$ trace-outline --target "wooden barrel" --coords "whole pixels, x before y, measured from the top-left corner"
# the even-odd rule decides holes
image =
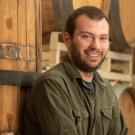
[[[89,5],[95,6],[103,10],[107,17],[109,12],[111,0],[73,0],[73,7],[74,9],[78,8],[82,6]]]
[[[112,49],[120,51],[124,51],[124,50],[129,48],[130,47],[135,47],[135,30],[134,32],[135,26],[135,19],[133,18],[135,11],[134,4],[135,6],[135,1],[133,0],[127,1],[129,0],[112,0],[111,2],[109,18],[111,26],[111,31]]]
[[[134,135],[135,133],[135,127],[134,129],[135,121],[135,89],[132,88],[125,84],[116,84],[118,85],[114,86],[115,92],[118,98],[119,104],[124,116],[126,122],[128,127],[129,131],[128,135]]]
[[[39,49],[41,45],[40,43],[40,39],[39,35],[41,35],[40,30],[40,4],[40,0],[1,0],[0,7],[0,19],[1,17],[0,26],[0,81],[0,135],[4,135],[9,132],[11,132],[14,134],[19,134],[20,132],[22,108],[24,101],[26,97],[27,90],[27,86],[24,87],[23,88],[22,82],[27,80],[28,79],[29,81],[29,72],[35,72],[38,70],[37,65],[37,54],[39,59],[40,59],[40,55]],[[24,78],[24,72],[26,76],[27,75],[24,80],[21,78]],[[27,85],[27,81],[26,84]]]
[[[110,3],[111,0],[47,0],[43,0],[42,3],[42,12],[43,32],[44,35],[49,32],[54,31],[62,31],[64,28],[64,24],[67,17],[71,12],[72,14],[73,9],[75,9],[85,5],[91,5],[96,6],[100,8],[107,14],[108,14]]]

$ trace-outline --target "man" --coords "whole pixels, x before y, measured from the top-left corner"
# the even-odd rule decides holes
[[[117,99],[109,83],[101,78],[101,77],[96,71],[103,61],[106,55],[107,51],[109,47],[109,26],[106,18],[103,12],[99,9],[95,7],[90,6],[86,6],[78,9],[74,11],[72,15],[70,15],[66,23],[64,35],[64,42],[66,46],[68,51],[67,56],[62,62],[43,74],[36,82],[27,102],[25,112],[25,135],[127,135],[127,128],[124,122],[120,109],[119,110]]]

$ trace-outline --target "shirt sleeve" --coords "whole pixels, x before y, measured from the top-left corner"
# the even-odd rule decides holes
[[[65,92],[61,86],[60,83],[54,80],[50,79],[46,79],[40,82],[41,83],[36,84],[30,96],[26,105],[25,118],[25,135],[71,135],[78,135],[77,132],[73,116],[72,111],[72,110],[68,95]]]

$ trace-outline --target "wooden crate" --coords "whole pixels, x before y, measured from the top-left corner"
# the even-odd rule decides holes
[[[66,52],[67,51],[66,47],[63,42],[62,39],[62,33],[58,32],[52,32],[51,34],[50,43],[49,47],[47,47],[49,46],[45,47],[50,49],[46,49],[47,51],[42,52],[42,65],[43,69],[47,69],[50,68],[59,63],[62,58]]]
[[[104,78],[110,80],[111,80],[126,82],[132,83],[132,66],[133,60],[132,62],[133,57],[132,54],[121,53],[117,52],[109,51],[102,65],[101,66],[98,71],[103,77]]]

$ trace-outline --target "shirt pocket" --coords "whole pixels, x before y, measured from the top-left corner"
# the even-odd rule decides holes
[[[81,111],[73,110],[74,121],[77,129],[78,135],[87,135],[88,125],[88,119],[89,115],[87,111]]]
[[[112,108],[104,108],[102,109],[101,110],[101,116],[103,127],[103,135],[107,135],[107,133],[110,127],[110,125],[112,118]]]

